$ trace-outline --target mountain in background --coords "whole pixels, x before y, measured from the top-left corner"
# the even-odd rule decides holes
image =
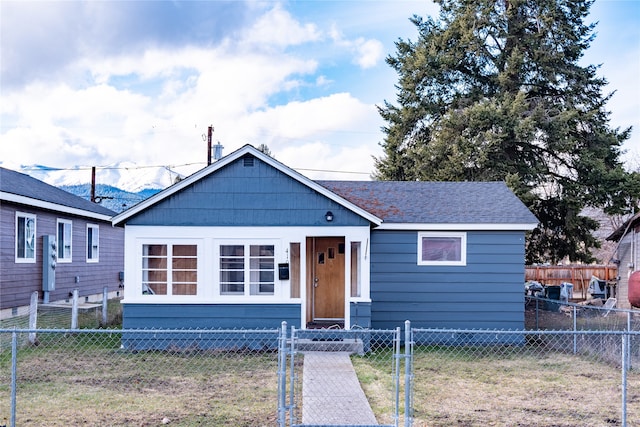
[[[163,189],[173,184],[178,180],[195,172],[203,166],[199,164],[188,165],[183,167],[141,166],[131,162],[122,162],[113,165],[96,167],[95,183],[110,186],[131,193],[137,193],[147,189]],[[57,187],[74,186],[90,184],[92,179],[91,166],[79,166],[69,169],[60,169],[39,165],[27,165],[16,169],[46,183]]]
[[[96,167],[95,181],[96,185],[95,196],[102,206],[119,213],[155,194],[196,171],[203,166],[199,164],[188,165],[181,167],[146,166],[139,166],[132,162],[122,162],[113,165]],[[15,170],[89,200],[91,199],[92,167],[80,166],[68,169],[61,169],[40,165],[22,165]]]
[[[161,191],[161,189],[146,189],[136,192],[129,192],[113,186],[100,184],[96,186],[95,195],[101,206],[105,207],[119,213],[127,209]],[[88,200],[91,199],[91,184],[80,184],[78,185],[65,185],[59,186],[59,188]]]

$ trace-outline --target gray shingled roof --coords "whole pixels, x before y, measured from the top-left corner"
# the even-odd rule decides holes
[[[319,184],[358,206],[382,219],[386,223],[423,223],[438,224],[442,223],[473,224],[537,224],[537,219],[503,182],[431,182],[409,181],[315,181]]]
[[[0,191],[54,204],[82,210],[103,215],[114,216],[115,212],[100,205],[45,183],[22,173],[0,167]]]

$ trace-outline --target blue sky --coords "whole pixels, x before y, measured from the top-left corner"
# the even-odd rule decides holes
[[[0,102],[0,165],[15,169],[34,164],[58,167],[125,165],[133,168],[152,165],[163,166],[186,175],[204,166],[207,145],[202,138],[210,124],[215,127],[214,141],[220,141],[227,154],[245,144],[266,144],[277,159],[314,179],[368,179],[373,169],[372,156],[380,156],[383,124],[375,107],[386,100],[394,102],[397,77],[383,59],[394,52],[397,38],[416,39],[416,29],[409,21],[410,15],[436,15],[438,8],[430,1],[172,1],[81,1],[44,2],[4,0],[0,2],[1,49]],[[596,0],[589,21],[599,21],[596,38],[584,59],[585,64],[603,64],[600,73],[610,81],[608,90],[617,92],[608,105],[614,127],[635,127],[624,158],[636,169],[640,163],[640,0]],[[163,172],[142,180],[171,175]]]

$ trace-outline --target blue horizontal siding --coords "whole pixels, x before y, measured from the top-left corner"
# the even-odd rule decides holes
[[[196,226],[366,226],[370,223],[365,219],[258,159],[254,157],[254,166],[246,167],[242,158],[229,164],[165,199],[128,220],[126,224],[135,225]],[[334,219],[331,223],[325,220],[326,211],[333,211]]]
[[[279,328],[282,321],[286,321],[289,327],[293,326],[300,328],[301,304],[159,304],[131,304],[123,303],[123,329],[130,329],[266,329]]]
[[[416,327],[439,328],[481,328],[522,329],[524,325],[524,233],[517,231],[481,231],[467,232],[467,266],[425,266],[417,264],[418,231],[374,231],[371,237],[371,276],[372,328],[391,328],[409,319]]]
[[[371,328],[371,303],[361,302],[351,302],[350,305],[350,319],[352,327],[356,326],[362,328]]]

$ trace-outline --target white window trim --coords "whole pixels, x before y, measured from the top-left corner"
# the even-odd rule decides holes
[[[247,301],[251,302],[266,301],[282,298],[282,284],[278,277],[277,264],[278,266],[278,255],[280,252],[280,240],[276,239],[263,239],[238,238],[236,239],[214,239],[214,253],[213,260],[214,269],[213,273],[214,293],[214,298],[224,301],[239,301]],[[223,294],[221,291],[220,270],[220,246],[226,246],[228,245],[243,245],[245,248],[245,279],[244,294]],[[274,290],[273,294],[251,294],[250,283],[250,268],[248,262],[250,254],[246,251],[253,245],[270,245],[274,246]]]
[[[418,232],[417,259],[418,265],[427,266],[466,266],[467,256],[467,232]],[[449,237],[460,238],[461,244],[461,259],[458,261],[428,261],[422,260],[422,245],[424,237]]]
[[[58,250],[57,255],[57,263],[71,263],[73,258],[73,225],[72,220],[60,219],[59,217],[56,222],[56,242]],[[60,244],[59,225],[62,224],[68,224],[70,229],[69,240],[68,244],[69,250],[69,257],[61,257],[60,253],[64,254],[64,247]]]
[[[138,267],[135,271],[139,278],[139,285],[137,290],[140,294],[141,299],[147,302],[152,301],[174,301],[179,300],[180,302],[191,300],[198,301],[202,298],[205,286],[203,280],[204,273],[203,266],[203,244],[202,240],[190,239],[168,238],[166,239],[140,239],[138,242],[138,247],[137,251],[139,255],[136,260]],[[143,290],[142,279],[143,270],[141,262],[143,258],[142,254],[144,245],[167,245],[168,255],[171,247],[175,245],[196,245],[197,270],[196,295],[174,295],[172,286],[173,282],[169,280],[167,282],[168,289],[166,295],[142,294]],[[170,262],[173,256],[171,248],[171,257],[167,257],[167,279],[171,278],[172,267]]]
[[[15,263],[35,263],[37,256],[37,216],[34,214],[22,212],[16,212],[15,221],[15,240],[14,244],[15,248]],[[32,218],[34,226],[33,233],[33,257],[19,257],[18,250],[18,241],[20,237],[18,234],[18,218]]]
[[[87,263],[98,263],[100,255],[100,232],[98,224],[90,224],[88,223],[86,227],[86,245],[85,247],[86,251],[85,255]],[[89,238],[89,228],[94,230],[92,234],[93,238],[97,240],[97,256],[90,258],[88,250],[89,249],[89,245],[93,243],[93,239],[90,243]]]

